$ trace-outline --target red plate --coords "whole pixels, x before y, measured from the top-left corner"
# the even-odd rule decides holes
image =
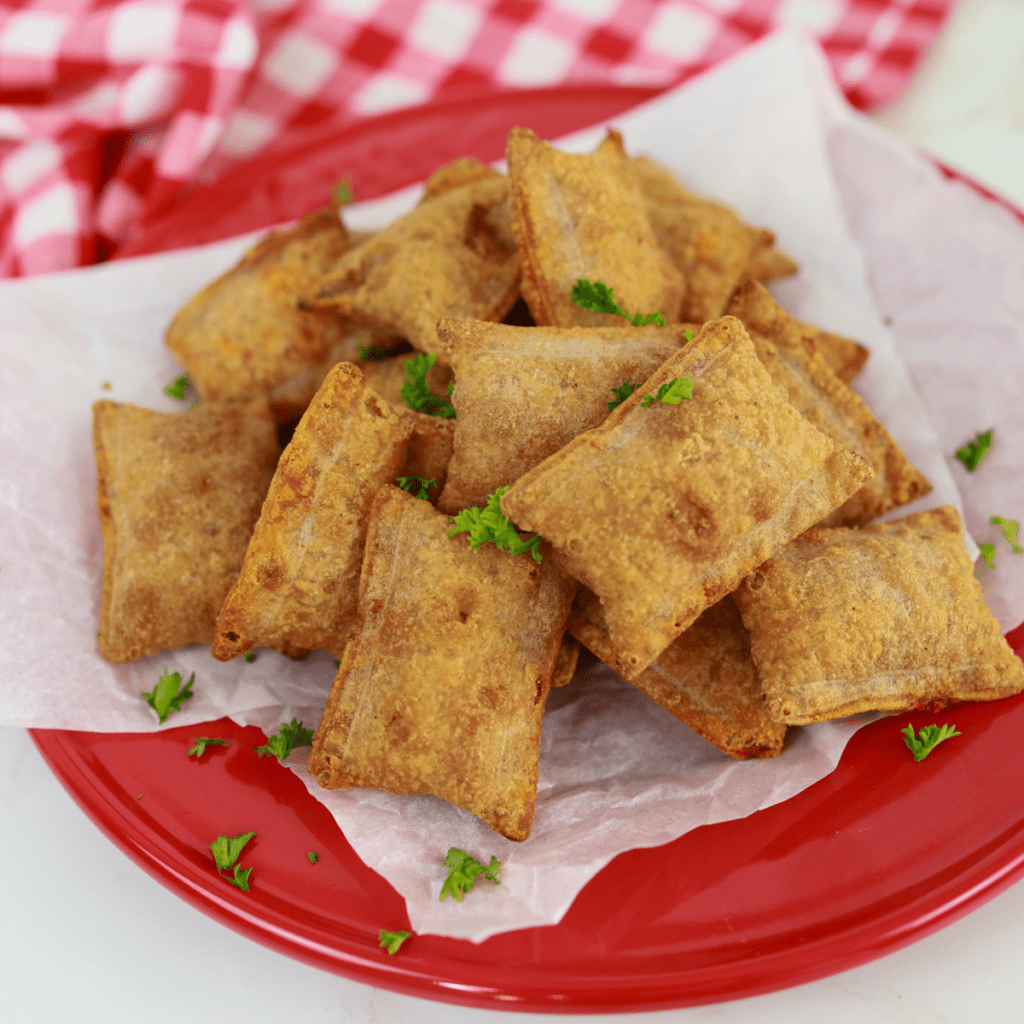
[[[744,819],[698,829],[665,846],[621,854],[586,886],[560,924],[499,935],[483,943],[417,935],[394,957],[377,947],[378,930],[408,928],[402,897],[357,858],[328,813],[289,771],[251,751],[263,734],[225,721],[149,734],[107,734],[35,730],[34,739],[58,778],[97,825],[151,875],[198,908],[258,942],[319,967],[404,993],[475,1006],[545,1012],[654,1010],[746,997],[814,980],[891,952],[960,917],[1024,875],[1024,695],[1010,700],[958,707],[938,717],[918,715],[882,720],[854,735],[836,771],[797,797]],[[468,152],[488,161],[501,156],[508,127],[523,123],[550,137],[614,115],[652,95],[650,90],[590,87],[506,94],[409,110],[341,129],[319,131],[300,146],[265,154],[218,184],[194,195],[122,254],[132,255],[208,241],[295,218],[328,200],[335,181],[347,175],[360,199],[372,198],[422,178],[438,165]],[[218,833],[235,834],[257,829],[243,861],[253,869],[251,894],[242,893],[217,877],[208,845]],[[916,765],[897,732],[912,718],[915,726],[953,721],[963,734]],[[232,740],[231,748],[212,748],[198,763],[183,754],[198,731]],[[1009,636],[1016,650],[1024,649],[1024,626]],[[321,857],[314,867],[306,859],[311,849]]]

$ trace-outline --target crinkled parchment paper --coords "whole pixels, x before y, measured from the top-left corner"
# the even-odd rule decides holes
[[[1007,631],[1024,618],[1024,556],[1013,555],[988,520],[994,515],[1024,519],[1024,475],[1018,471],[1024,433],[1024,225],[850,111],[837,92],[814,44],[781,32],[712,72],[615,121],[632,153],[648,153],[669,166],[691,187],[722,199],[752,222],[769,227],[804,269],[774,289],[789,311],[869,344],[874,352],[856,387],[936,488],[914,508],[957,504],[977,540],[996,543],[997,570],[977,569],[990,604]],[[90,425],[91,402],[104,397],[169,411],[180,407],[161,391],[179,372],[161,340],[175,309],[251,244],[249,239],[0,285],[0,724],[105,731],[147,731],[159,727],[139,691],[151,688],[164,666],[196,674],[195,695],[171,721],[177,726],[228,717],[269,730],[294,715],[315,726],[334,677],[334,660],[321,651],[300,664],[263,650],[254,662],[215,663],[201,646],[123,666],[106,665],[96,651],[102,559]],[[538,807],[532,837],[519,845],[497,836],[471,816],[430,797],[403,798],[368,790],[322,791],[303,772],[308,748],[294,751],[288,762],[330,811],[359,855],[404,894],[413,929],[480,940],[499,931],[557,922],[585,883],[619,851],[665,843],[699,825],[739,817],[788,798],[830,772],[863,718],[796,729],[781,759],[734,763],[603,666],[591,664],[568,688],[551,694],[544,725]],[[438,902],[444,852],[452,845],[504,861],[501,886],[483,883],[461,904]],[[968,475],[951,454],[978,431],[997,427],[993,450],[976,474]],[[411,205],[416,193],[345,211],[354,227],[378,226]],[[603,134],[599,128],[564,141],[565,148],[589,150]]]

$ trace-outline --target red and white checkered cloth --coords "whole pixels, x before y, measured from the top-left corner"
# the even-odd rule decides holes
[[[186,188],[212,179],[267,145],[328,121],[338,124],[432,99],[500,89],[587,82],[669,86],[709,67],[780,25],[800,26],[821,40],[838,79],[853,103],[865,109],[894,100],[943,22],[953,0],[25,0],[0,2],[0,277],[56,270],[94,262],[173,205]]]

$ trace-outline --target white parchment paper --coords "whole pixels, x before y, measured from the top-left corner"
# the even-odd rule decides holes
[[[1010,213],[955,182],[845,106],[814,44],[781,32],[686,86],[615,120],[632,152],[654,155],[692,187],[725,200],[749,220],[771,228],[803,271],[774,290],[792,313],[866,342],[874,352],[856,387],[936,488],[909,510],[952,502],[978,540],[995,543],[997,570],[977,569],[990,604],[1006,631],[1024,619],[1024,555],[1014,555],[989,520],[992,515],[1024,519],[1024,483],[1019,454],[1024,436],[1024,227]],[[161,391],[179,372],[162,342],[162,331],[177,308],[251,244],[251,237],[191,250],[0,285],[0,724],[105,731],[149,731],[159,727],[139,692],[151,689],[163,667],[196,674],[195,695],[168,724],[184,725],[228,717],[269,730],[295,715],[311,727],[318,721],[334,675],[333,658],[320,651],[299,664],[265,650],[253,662],[216,663],[201,645],[123,666],[107,665],[96,650],[102,558],[91,441],[91,403],[105,397],[169,411],[181,408]],[[700,825],[743,816],[792,796],[830,772],[864,717],[795,730],[781,759],[734,763],[600,664],[592,666],[550,698],[544,724],[537,814],[531,839],[515,845],[441,800],[354,789],[325,793],[303,772],[308,748],[294,751],[288,763],[331,811],[358,854],[403,893],[414,930],[481,940],[500,931],[558,921],[585,883],[619,851],[665,843]],[[438,902],[444,852],[452,845],[504,861],[500,888],[482,882],[463,903]],[[379,226],[413,204],[415,189],[345,213],[353,227]],[[968,475],[951,454],[978,431],[994,426],[997,443],[977,473]],[[563,141],[564,148],[589,150],[604,132],[598,128]]]

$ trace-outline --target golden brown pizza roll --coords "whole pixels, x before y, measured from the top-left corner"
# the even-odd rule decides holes
[[[998,699],[1024,690],[1024,666],[1004,638],[987,605],[962,541],[960,517],[948,506],[859,529],[812,528],[752,572],[734,594],[751,637],[752,652],[773,718],[792,725],[827,720],[869,710],[937,710],[954,701]]]
[[[799,264],[793,259],[774,245],[755,253],[748,266],[747,272],[753,279],[764,282],[769,282],[791,276],[799,271]]]
[[[352,252],[342,256],[310,296],[308,304],[316,309],[330,310],[403,336],[420,352],[437,353],[436,323],[442,317],[451,316],[500,321],[517,300],[520,266],[511,224],[508,180],[504,175],[488,176],[446,191],[420,204]]]
[[[276,471],[237,581],[229,592],[218,617],[212,655],[226,662],[256,646],[269,646],[293,656],[304,656],[311,648],[339,651],[355,615],[368,512],[380,484],[393,481],[404,465],[411,426],[365,385],[359,369],[347,361],[335,365],[298,425]]]
[[[524,327],[447,319],[440,322],[437,330],[447,349],[445,356],[455,368],[457,383],[451,399],[457,410],[452,456],[447,483],[437,506],[448,513],[485,504],[490,493],[512,482],[582,432],[601,423],[607,417],[613,389],[628,381],[638,386],[671,355],[688,342],[686,325],[584,328]]]
[[[541,719],[575,584],[546,557],[539,565],[528,554],[513,557],[488,543],[473,551],[465,533],[449,538],[450,520],[426,502],[386,485],[374,501],[359,594],[360,622],[351,635],[313,745],[308,768],[324,788],[364,786],[402,794],[432,794],[474,814],[494,830],[516,841],[530,834],[536,798]]]
[[[678,637],[632,682],[635,686],[716,747],[736,759],[776,757],[782,752],[787,726],[771,719],[764,701],[763,692],[751,654],[749,636],[734,600],[728,595],[705,610],[690,627]],[[585,587],[576,594],[569,621],[569,631],[600,658],[608,645],[608,627],[604,620],[600,599]]]
[[[806,343],[800,324],[789,317],[762,285],[750,280],[738,289],[730,305],[731,313],[744,321],[758,356],[774,380],[785,388],[790,401],[813,425],[837,442],[864,456],[873,466],[874,476],[839,508],[830,513],[818,526],[851,526],[862,525],[931,491],[931,483],[910,462],[884,426],[874,416],[865,403],[830,370],[819,353]]]
[[[108,401],[96,402],[93,411],[93,434],[97,465],[97,496],[104,543],[103,589],[99,643],[102,656],[119,663],[196,642],[210,643],[221,602],[238,574],[280,453],[274,422],[265,398],[242,402],[209,402],[180,413],[166,414]]]
[[[551,683],[551,688],[564,686],[571,682],[576,670],[580,653],[580,643],[567,631],[562,637],[552,674]]]
[[[686,291],[678,314],[681,320],[699,323],[721,316],[725,311],[731,294],[740,281],[751,273],[751,264],[759,255],[769,250],[774,240],[772,232],[747,225],[728,207],[696,195],[685,189],[668,170],[649,158],[641,157],[631,161],[631,168],[641,189],[647,214],[659,244],[682,274]]]
[[[441,167],[427,179],[420,202],[425,202],[453,189],[482,180],[502,177],[500,172],[471,156],[465,156]]]
[[[611,666],[625,679],[634,680],[704,609],[735,588],[755,566],[844,501],[873,473],[865,459],[833,442],[797,413],[761,364],[740,321],[727,317],[710,323],[599,426],[584,433],[522,477],[501,498],[501,509],[519,528],[537,532],[552,543],[569,572],[601,598],[609,630]],[[692,397],[672,404],[645,399],[675,379],[692,378]]]
[[[619,134],[613,131],[592,154],[568,154],[555,149],[527,129],[514,127],[508,137],[507,158],[512,189],[515,233],[523,263],[522,294],[537,324],[559,326],[617,326],[624,322],[620,317],[588,311],[570,301],[570,293],[579,278],[602,282],[613,289],[615,300],[628,314],[661,312],[667,322],[678,322],[684,283],[671,261],[658,246]]]
[[[300,309],[298,302],[352,245],[334,207],[316,211],[291,230],[272,233],[249,250],[237,265],[199,292],[176,315],[166,331],[166,342],[204,399],[268,397],[279,423],[300,416],[331,366],[341,358],[353,358],[359,344],[394,345],[399,339],[369,331],[329,312]]]
[[[856,341],[835,333],[826,331],[814,324],[794,318],[794,322],[798,325],[805,340],[818,352],[835,375],[846,384],[850,384],[857,377],[870,355],[870,349]]]

